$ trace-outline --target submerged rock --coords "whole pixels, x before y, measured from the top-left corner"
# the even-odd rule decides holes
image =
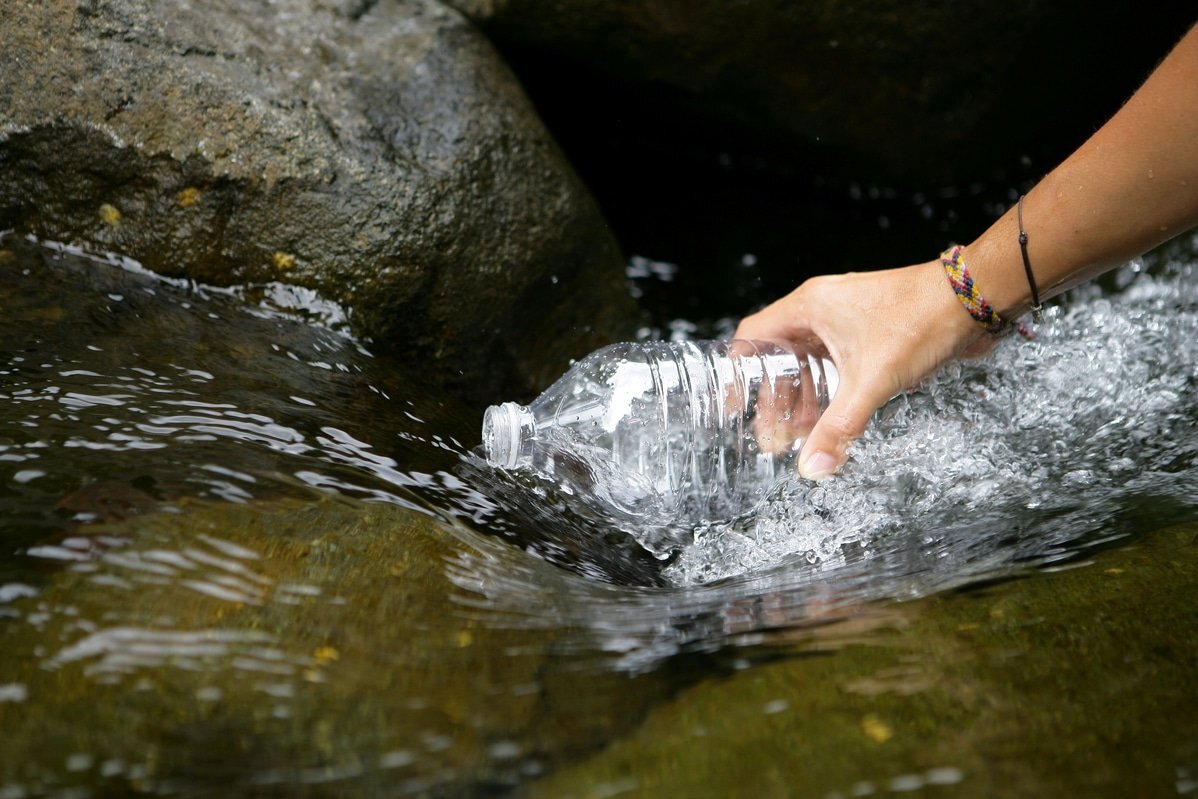
[[[863,606],[808,627],[776,628],[760,640],[776,645],[773,661],[758,655],[756,664],[725,679],[697,683],[654,709],[634,733],[532,787],[529,797],[593,796],[592,786],[621,786],[620,797],[725,796],[847,797],[852,796],[1166,796],[1192,792],[1198,775],[1194,755],[1198,731],[1198,693],[1193,665],[1198,657],[1198,616],[1191,597],[1198,586],[1198,528],[1191,524],[1163,531],[1057,571],[899,604]]]
[[[596,673],[554,649],[562,631],[511,629],[489,624],[445,574],[447,563],[487,542],[395,505],[313,498],[240,504],[179,500],[173,512],[149,514],[127,523],[89,528],[95,547],[37,585],[0,596],[0,641],[9,655],[0,660],[0,719],[6,739],[0,750],[0,790],[6,795],[40,795],[71,790],[101,794],[356,795],[472,796],[496,793],[577,757],[639,722],[646,708],[670,690],[661,677]]]
[[[351,308],[355,329],[378,342],[454,364],[447,377],[481,395],[507,383],[541,383],[569,357],[627,332],[633,306],[623,286],[619,252],[593,203],[494,51],[458,14],[433,0],[327,1],[313,0],[228,0],[196,6],[140,0],[52,0],[8,7],[0,25],[0,227],[124,254],[161,273],[218,284],[279,280],[312,287]]]

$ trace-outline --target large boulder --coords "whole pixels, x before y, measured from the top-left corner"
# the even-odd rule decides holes
[[[619,251],[592,201],[492,47],[457,13],[431,0],[220,0],[198,4],[145,0],[48,0],[5,4],[0,30],[0,227],[119,252],[160,273],[216,284],[280,281],[311,287],[348,307],[357,333],[422,358],[477,396],[545,381],[566,359],[627,332],[635,309],[624,287]]]
[[[918,3],[896,0],[778,2],[770,0],[450,0],[512,54],[526,56],[544,73],[545,55],[617,81],[627,93],[656,92],[642,108],[697,110],[708,116],[702,127],[725,125],[725,136],[825,160],[831,157],[856,174],[882,179],[965,180],[1017,165],[1023,155],[1057,157],[1113,110],[1194,19],[1192,3],[1155,4],[1150,15],[1134,0],[1094,3],[1077,0],[1048,4],[1026,0],[977,0],[967,3]],[[573,80],[551,87],[560,97],[540,99],[548,105],[575,92]]]

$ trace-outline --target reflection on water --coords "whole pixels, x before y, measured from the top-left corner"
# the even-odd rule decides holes
[[[0,663],[0,796],[41,795],[73,788],[199,794],[232,784],[247,793],[351,784],[387,794],[481,795],[522,788],[612,745],[685,690],[796,661],[812,681],[833,680],[829,696],[887,697],[932,692],[942,680],[903,660],[877,669],[870,658],[970,600],[942,600],[947,589],[1069,563],[1172,523],[1198,520],[1198,298],[1191,254],[1137,276],[1125,269],[1119,292],[1079,292],[1031,344],[1008,340],[985,362],[951,368],[918,392],[892,402],[859,446],[844,477],[817,486],[794,479],[783,483],[756,512],[733,524],[703,529],[665,565],[637,546],[635,530],[614,530],[564,491],[489,469],[473,451],[480,414],[443,394],[421,365],[382,360],[342,331],[344,315],[303,292],[275,287],[220,290],[157,278],[120,259],[95,259],[12,239],[0,240],[0,608],[0,644],[15,655]],[[914,749],[895,758],[894,792],[967,782],[966,762]],[[886,742],[897,727],[873,709],[860,718],[828,743],[855,753]],[[791,719],[806,700],[794,686],[754,698],[754,719]],[[608,774],[596,786],[635,792],[637,780]],[[826,779],[844,793],[856,761]],[[978,628],[953,617],[927,635]],[[932,595],[924,605],[886,601]]]

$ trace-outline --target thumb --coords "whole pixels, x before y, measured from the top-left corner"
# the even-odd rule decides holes
[[[803,478],[819,481],[833,475],[845,462],[849,445],[862,434],[871,416],[891,395],[880,386],[870,386],[860,389],[852,385],[846,385],[842,377],[842,382],[827,408],[813,427],[802,448],[798,463],[798,471]]]

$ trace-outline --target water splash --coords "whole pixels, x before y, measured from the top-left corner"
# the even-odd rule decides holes
[[[449,399],[370,357],[350,337],[257,309],[248,315],[239,299],[159,282],[129,269],[100,270],[68,253],[23,277],[7,274],[17,326],[8,328],[3,401],[10,417],[0,456],[14,466],[7,493],[9,541],[31,558],[80,568],[99,562],[112,580],[164,579],[247,604],[298,601],[320,586],[266,586],[251,576],[203,563],[184,550],[122,561],[125,542],[88,534],[83,526],[155,509],[169,511],[181,495],[233,502],[318,492],[416,509],[464,535],[474,552],[449,565],[458,610],[493,624],[572,630],[562,648],[617,653],[625,668],[646,669],[675,653],[737,645],[773,629],[825,623],[839,609],[882,597],[911,596],[1071,558],[1103,541],[1196,516],[1198,291],[1193,288],[1195,242],[1174,262],[1124,268],[1112,287],[1078,290],[1052,317],[1036,342],[1008,341],[984,361],[951,366],[917,391],[891,402],[869,430],[842,477],[821,485],[789,478],[751,512],[731,523],[699,528],[668,565],[658,562],[634,541],[661,531],[613,524],[553,488],[489,469],[458,442],[477,429],[477,414],[445,408]],[[0,596],[21,597],[37,589],[36,568],[11,560],[0,574]]]
[[[1198,517],[1198,291],[1193,287],[1196,241],[1181,259],[1155,265],[1152,275],[1131,264],[1114,277],[1115,289],[1092,287],[1073,293],[1032,343],[1009,339],[983,361],[951,365],[921,388],[890,403],[876,418],[841,477],[819,485],[791,477],[745,516],[726,524],[702,527],[646,589],[584,581],[482,543],[450,564],[449,578],[461,589],[456,604],[486,625],[569,631],[558,643],[563,651],[608,653],[610,668],[642,673],[681,653],[735,652],[779,640],[787,647],[835,648],[866,629],[903,625],[901,607],[877,600],[912,598],[1042,568],[1065,568],[1096,548]],[[503,518],[511,519],[533,503],[541,508],[540,522],[568,538],[570,499],[541,484],[533,501],[513,484]],[[494,474],[473,481],[491,496],[512,478]]]
[[[1198,506],[1198,297],[1191,263],[1171,262],[1150,276],[1139,263],[1128,265],[1114,278],[1123,290],[1112,294],[1094,286],[1075,292],[1064,305],[1053,309],[1034,342],[1007,339],[985,360],[952,364],[917,390],[889,402],[854,449],[851,461],[840,477],[817,485],[795,478],[778,487],[746,520],[699,530],[694,545],[684,549],[665,575],[680,586],[703,583],[786,564],[828,572],[854,559],[873,557],[893,562],[894,568],[962,580],[1011,563],[1064,559],[1119,532],[1119,516],[1150,509],[1160,525],[1170,521],[1171,510]]]

